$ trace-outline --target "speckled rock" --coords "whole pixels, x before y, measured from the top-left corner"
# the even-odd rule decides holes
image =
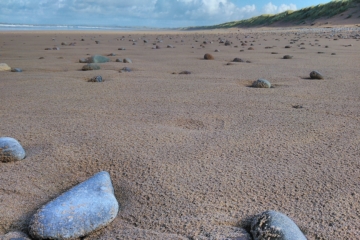
[[[324,79],[323,75],[317,71],[312,71],[310,74],[310,78],[313,79]]]
[[[16,231],[17,232],[10,232],[4,235],[5,236],[0,236],[0,239],[3,240],[30,240],[30,239],[25,233]]]
[[[271,88],[271,84],[268,80],[262,79],[258,79],[258,80],[253,82],[252,87],[257,88]]]
[[[0,71],[8,71],[12,69],[5,63],[0,63]]]
[[[21,145],[16,139],[9,137],[1,137],[0,140],[0,160],[1,162],[5,162],[18,161],[24,159],[26,155],[25,151]]]
[[[83,66],[82,69],[84,71],[95,70],[99,70],[100,68],[100,66],[96,64],[90,63],[88,64]]]
[[[102,76],[96,76],[88,80],[88,82],[103,82]]]
[[[29,230],[31,236],[36,239],[69,239],[84,236],[107,225],[114,220],[118,212],[119,205],[114,195],[114,190],[111,181],[109,173],[103,171],[96,174],[92,177],[69,190],[39,209],[32,217],[30,221]]]
[[[279,212],[273,211],[267,211],[262,213],[254,218],[251,224],[251,233],[254,240],[265,240],[269,239],[274,240],[306,240],[306,238],[298,227],[290,218],[283,214]]]

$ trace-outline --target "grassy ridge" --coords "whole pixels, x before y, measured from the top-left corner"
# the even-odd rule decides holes
[[[310,20],[312,21],[321,18],[330,18],[336,15],[344,12],[350,8],[356,6],[357,3],[360,3],[360,0],[335,0],[325,4],[321,4],[314,6],[309,7],[294,11],[289,10],[278,14],[265,14],[245,20],[228,22],[226,23],[210,26],[192,27],[186,28],[186,30],[205,29],[229,28],[236,27],[252,27],[265,26],[270,25],[277,22],[283,22],[297,24],[302,24]]]

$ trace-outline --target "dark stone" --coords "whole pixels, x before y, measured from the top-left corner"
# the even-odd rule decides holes
[[[109,173],[104,171],[96,174],[87,180],[77,185],[39,209],[32,217],[30,221],[29,228],[30,235],[36,239],[69,239],[78,238],[86,235],[107,225],[114,220],[118,212],[119,205],[114,195],[114,190],[111,181]]]
[[[122,62],[127,63],[132,63],[132,60],[128,58],[126,58],[122,60],[124,61]]]
[[[88,82],[103,82],[102,76],[96,76],[88,80]]]
[[[312,71],[310,74],[310,78],[313,79],[324,79],[323,75],[317,71]]]
[[[240,58],[234,58],[232,62],[243,62],[245,61]]]
[[[21,145],[16,139],[8,137],[0,137],[0,162],[5,162],[18,161],[24,159],[26,155],[25,151]]]
[[[214,60],[214,58],[211,54],[207,53],[204,55],[204,59],[209,60]]]
[[[123,48],[118,48],[118,50],[126,50],[126,49],[122,47]]]
[[[253,82],[252,87],[257,88],[271,88],[271,84],[268,80],[262,79],[258,79],[258,80]]]
[[[83,66],[82,69],[84,71],[95,70],[99,70],[100,68],[100,66],[96,64],[90,63],[88,64]]]
[[[115,62],[123,62],[123,60],[119,58],[115,60],[117,61]]]
[[[191,74],[191,72],[189,71],[183,71],[178,74]]]
[[[282,57],[284,58],[282,59],[292,59],[293,57],[294,56],[286,55]]]
[[[279,212],[273,211],[267,211],[262,213],[254,218],[251,224],[251,233],[254,240],[263,240],[267,239],[276,240],[306,240],[306,238],[298,227],[290,218],[283,214]]]

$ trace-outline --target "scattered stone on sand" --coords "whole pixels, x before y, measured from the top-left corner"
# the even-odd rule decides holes
[[[76,238],[87,235],[92,232],[106,226],[115,219],[119,209],[119,205],[114,195],[114,190],[111,181],[110,176],[108,172],[102,171],[85,181],[77,185],[42,207],[33,215],[30,221],[29,230],[31,236],[36,239],[67,239]]]
[[[174,46],[172,45],[167,45],[167,48],[174,48]]]
[[[256,81],[254,81],[252,85],[251,86],[251,87],[258,88],[271,88],[271,84],[268,80],[264,79],[259,79]]]
[[[240,58],[234,58],[232,62],[243,62],[245,61]]]
[[[228,40],[226,40],[224,45],[227,46],[229,46],[233,43]]]
[[[317,71],[312,71],[310,74],[310,78],[313,79],[324,79],[323,75]]]
[[[331,53],[331,55],[336,55],[336,53]]]
[[[62,42],[61,45],[65,46],[68,45],[66,42]]]
[[[43,50],[52,50],[52,48],[46,48]]]
[[[254,50],[254,48],[253,47],[249,47],[248,50]]]
[[[127,50],[123,47],[119,48],[117,49],[119,50]]]
[[[99,41],[95,41],[96,45],[97,44],[101,43]]]
[[[214,52],[221,52],[217,49],[216,48]]]
[[[318,54],[324,54],[324,52],[318,52]]]
[[[88,59],[82,58],[80,60],[79,58],[79,63],[88,63]]]
[[[214,60],[214,58],[211,54],[207,53],[204,55],[204,59],[207,60]]]
[[[91,63],[102,63],[109,62],[110,60],[110,59],[104,56],[98,55],[94,55],[90,57],[86,60],[89,60],[86,62]]]
[[[285,55],[284,54],[283,59],[292,59],[294,57],[289,55]]]
[[[44,59],[44,57],[39,57],[39,59]]]
[[[278,52],[271,52],[271,54],[278,54]]]
[[[22,69],[18,68],[13,68],[12,67],[11,72],[22,72]]]
[[[132,69],[128,67],[125,67],[121,69],[120,72],[131,72],[132,70]]]
[[[99,70],[100,68],[100,66],[96,64],[92,63],[91,63],[84,65],[82,68],[83,71],[95,70]]]
[[[279,212],[273,211],[265,211],[254,218],[251,224],[251,233],[254,240],[276,239],[277,240],[306,240],[306,238],[298,227],[290,218],[283,214]]]
[[[0,236],[0,239],[3,240],[30,240],[30,239],[27,234],[23,233],[24,232],[15,231],[13,232],[9,232],[6,234],[2,236]]]
[[[178,74],[191,74],[191,72],[189,71],[183,71]]]
[[[118,59],[117,57],[116,62],[123,62],[123,59],[119,58]]]
[[[7,162],[18,161],[24,159],[26,155],[25,151],[21,145],[16,139],[9,137],[0,137],[0,162]]]
[[[292,47],[288,45],[286,46],[284,47],[286,48],[290,48]]]
[[[123,61],[125,63],[132,63],[132,60],[128,58],[124,58]]]
[[[304,107],[301,105],[292,105],[292,107],[296,109],[300,109]]]
[[[12,69],[5,63],[0,63],[0,71],[8,71]]]
[[[116,54],[115,53],[112,53],[108,54],[108,56],[116,56]]]
[[[94,76],[96,77],[92,77],[92,78],[87,81],[89,82],[103,82],[102,76]]]

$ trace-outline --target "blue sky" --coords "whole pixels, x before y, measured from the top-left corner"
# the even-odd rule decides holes
[[[122,26],[174,27],[209,25],[221,23],[229,21],[245,19],[265,13],[278,13],[287,10],[294,10],[313,5],[330,2],[326,0],[256,0],[252,1],[238,0],[1,0],[0,7],[0,23],[43,24],[74,24]]]

